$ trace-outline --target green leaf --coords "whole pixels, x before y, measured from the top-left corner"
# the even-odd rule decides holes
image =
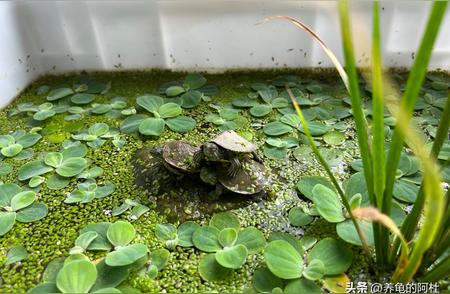
[[[57,275],[61,269],[64,265],[64,260],[67,258],[63,257],[59,257],[52,260],[48,263],[42,276],[42,280],[45,282],[52,283],[56,283],[56,279]]]
[[[207,81],[205,77],[204,77],[200,74],[195,73],[193,74],[188,74],[185,79],[183,85],[185,88],[192,89],[196,89],[200,88],[205,85]]]
[[[345,189],[345,194],[346,198],[350,200],[354,195],[359,194],[362,196],[361,203],[362,206],[366,206],[370,204],[369,199],[365,178],[363,172],[358,172],[354,174],[344,183]]]
[[[226,228],[234,228],[235,230],[239,230],[240,226],[240,224],[239,220],[236,215],[230,212],[221,212],[213,215],[209,223],[210,226],[216,228],[220,231]]]
[[[318,184],[324,185],[325,186],[331,189],[335,189],[332,183],[326,178],[321,176],[306,176],[301,178],[299,182],[297,184],[297,189],[307,198],[311,200],[313,200],[313,188]]]
[[[106,264],[110,266],[124,266],[129,265],[135,262],[139,259],[147,255],[148,249],[146,245],[142,244],[133,244],[131,245],[117,248],[115,251],[108,253],[105,259]]]
[[[97,277],[97,271],[95,266],[91,262],[83,260],[78,260],[69,263],[64,266],[58,274],[56,280],[57,286],[60,291],[64,293],[88,293],[91,288],[94,284]]]
[[[13,157],[20,153],[23,149],[23,146],[19,144],[14,144],[10,145],[1,149],[1,154],[6,157]]]
[[[264,251],[264,256],[268,267],[273,274],[283,279],[293,279],[301,277],[303,268],[303,263],[302,258],[296,249],[292,245],[287,242],[283,240],[277,240],[270,242]]]
[[[42,137],[40,134],[33,133],[29,133],[19,137],[16,141],[16,143],[22,145],[23,149],[28,148],[36,144]]]
[[[13,169],[11,165],[4,163],[0,163],[0,176],[3,176],[8,174],[12,172],[12,168]]]
[[[195,128],[196,122],[193,118],[185,116],[177,116],[179,117],[166,119],[165,122],[170,129],[175,132],[182,133],[190,132],[191,131]]]
[[[172,240],[177,238],[177,230],[175,226],[171,224],[157,224],[156,227],[155,233],[157,238],[164,241]]]
[[[220,232],[217,228],[209,226],[211,227],[201,227],[197,229],[194,233],[192,237],[192,241],[196,248],[202,251],[207,252],[215,252],[223,248],[222,247],[219,242],[219,236]]]
[[[91,293],[122,293],[122,291],[118,289],[114,288],[103,288],[98,290],[97,290],[94,292]]]
[[[64,149],[62,153],[64,161],[65,160],[71,158],[80,157],[84,157],[87,153],[88,149],[85,145],[81,144],[77,146],[72,146],[65,149]]]
[[[162,270],[167,264],[169,261],[170,257],[170,253],[167,249],[161,248],[159,249],[157,249],[151,252],[151,264],[157,267],[158,271]]]
[[[253,276],[252,281],[253,287],[260,293],[271,293],[273,288],[283,288],[284,285],[283,280],[273,274],[269,269],[264,267],[265,268],[260,268],[256,270]]]
[[[30,188],[34,188],[37,187],[42,184],[45,180],[45,178],[41,176],[35,176],[31,178],[28,184]]]
[[[50,152],[46,154],[44,160],[45,164],[46,164],[55,168],[57,168],[62,165],[63,160],[63,156],[61,153],[57,152]]]
[[[88,231],[79,235],[77,239],[75,241],[75,246],[78,246],[86,250],[92,242],[92,241],[98,237],[98,233],[94,231]]]
[[[159,108],[163,105],[164,101],[161,97],[153,95],[145,95],[143,96],[137,97],[136,101],[138,105],[139,105],[148,111],[152,113],[157,112]]]
[[[108,112],[112,110],[112,106],[109,104],[98,104],[94,103],[93,106],[93,108],[91,110],[92,113],[97,114],[103,114]]]
[[[222,266],[227,268],[236,269],[241,267],[244,263],[248,254],[248,252],[245,246],[241,244],[230,247],[225,247],[221,250],[217,251],[215,255],[216,261]]]
[[[277,240],[282,240],[287,242],[295,249],[296,249],[298,253],[302,256],[304,254],[304,250],[301,242],[295,237],[288,233],[282,232],[272,232],[269,236],[269,242],[271,242]]]
[[[318,259],[322,261],[325,267],[324,275],[336,275],[345,272],[349,268],[351,264],[353,259],[353,255],[352,251],[345,246],[342,242],[335,240],[331,238],[325,238],[318,242],[309,253],[307,257],[309,263],[310,262],[315,259]]]
[[[42,121],[47,119],[55,115],[57,113],[53,110],[40,110],[33,115],[33,119],[38,121]]]
[[[288,107],[289,103],[285,98],[276,98],[270,102],[273,108],[283,108]]]
[[[158,136],[163,132],[165,124],[164,120],[160,118],[156,118],[152,117],[153,118],[147,118],[140,123],[139,127],[139,131],[141,134],[154,136]]]
[[[112,247],[111,243],[108,240],[107,236],[107,232],[109,228],[111,225],[111,223],[105,222],[100,222],[98,223],[90,224],[88,225],[80,231],[80,234],[90,231],[94,231],[98,234],[97,238],[93,240],[90,244],[88,248],[88,250],[110,250]]]
[[[131,115],[121,122],[120,126],[120,130],[122,133],[129,134],[133,133],[138,131],[140,124],[149,116],[142,114],[134,114],[136,115]]]
[[[315,284],[314,282],[306,279],[295,279],[297,280],[290,281],[284,290],[284,293],[289,294],[307,293],[310,294],[322,294],[323,292],[320,287]]]
[[[419,191],[419,187],[413,183],[407,181],[403,179],[400,179],[395,181],[393,192],[393,196],[397,199],[408,203],[414,203],[416,199],[418,191]]]
[[[313,201],[319,213],[323,217],[328,221],[334,223],[340,222],[345,220],[342,209],[343,208],[342,204],[339,199],[338,195],[332,190],[321,184],[317,184],[312,190],[313,196]]]
[[[237,107],[248,108],[246,107],[251,107],[255,106],[259,104],[256,100],[248,98],[249,97],[244,97],[242,98],[237,98],[232,101],[232,105]]]
[[[358,246],[362,246],[362,244],[358,234],[352,220],[347,220],[337,224],[336,227],[336,232],[340,238],[347,242]],[[372,223],[367,221],[357,220],[360,228],[366,240],[368,245],[374,247],[374,239],[373,228]]]
[[[11,206],[11,201],[15,195],[21,192],[22,190],[23,189],[16,184],[9,183],[5,183],[7,184],[0,184],[0,208],[5,208],[3,207]]]
[[[109,226],[109,227],[107,231],[107,237],[108,239],[115,247],[120,246],[125,246],[127,245],[134,239],[136,232],[133,226],[128,222],[122,221],[118,221]]]
[[[227,247],[232,246],[235,244],[238,235],[235,229],[231,228],[226,228],[222,230],[221,230],[218,237],[219,241],[219,242],[223,247]]]
[[[299,207],[293,207],[289,212],[289,221],[292,226],[304,226],[312,222],[313,218],[310,216],[304,213],[302,209]]]
[[[62,163],[56,170],[57,171],[55,172],[64,177],[70,177],[75,176],[82,172],[86,167],[87,163],[86,159],[79,157],[73,157],[65,160]]]
[[[95,95],[86,93],[77,93],[71,97],[71,102],[75,104],[87,104],[91,102],[95,99]]]
[[[109,126],[105,123],[96,123],[89,127],[88,132],[89,134],[97,136],[102,136],[106,134],[109,130]]]
[[[13,211],[17,211],[30,205],[35,201],[36,197],[36,193],[32,191],[24,191],[15,195],[11,200],[11,207]]]
[[[93,179],[98,177],[102,175],[104,171],[101,167],[95,166],[85,171],[84,171],[78,175],[77,174],[77,178],[86,179]]]
[[[319,136],[323,135],[328,132],[331,128],[331,126],[325,124],[320,122],[315,121],[311,121],[309,122],[308,123],[308,127],[310,132],[312,136]],[[304,132],[303,128],[301,125],[298,129],[302,132]]]
[[[345,140],[345,134],[341,132],[337,131],[332,131],[327,133],[322,137],[327,144],[332,145],[338,145],[342,144]]]
[[[280,119],[281,122],[294,128],[298,128],[301,123],[299,118],[297,114],[284,114]]]
[[[16,218],[16,213],[14,212],[6,212],[0,211],[0,236],[2,236],[4,235],[11,230],[14,225]]]
[[[46,205],[42,203],[34,203],[29,206],[17,212],[17,218],[16,216],[17,221],[21,222],[26,223],[37,221],[45,217],[48,213],[48,209]]]
[[[13,247],[8,251],[4,265],[7,265],[15,263],[20,261],[24,259],[28,256],[28,253],[26,249],[21,245],[17,245]]]
[[[251,108],[250,109],[250,114],[255,117],[261,117],[265,116],[271,112],[272,111],[272,107],[270,105],[260,104],[261,105],[256,105]]]
[[[313,259],[304,270],[303,272],[303,276],[308,279],[314,281],[322,278],[324,274],[325,270],[325,267],[322,261],[317,259]]]
[[[185,92],[185,89],[183,87],[179,86],[171,86],[166,89],[165,93],[168,97],[172,97],[177,96]]]
[[[56,283],[48,282],[43,282],[30,289],[27,293],[29,294],[33,294],[52,293],[60,293],[59,289],[57,288]]]
[[[249,254],[255,254],[259,252],[265,247],[266,243],[264,236],[261,231],[254,227],[248,227],[244,229],[243,229],[238,232],[238,237],[235,244],[240,244],[244,245],[247,249]]]
[[[170,118],[175,117],[181,114],[182,113],[182,109],[181,108],[178,104],[170,102],[169,103],[163,104],[163,105],[159,107],[158,112],[162,119],[163,118]]]
[[[195,91],[189,91],[181,95],[181,100],[182,102],[181,107],[186,108],[193,108],[198,105],[201,101],[203,95],[201,92],[197,91],[193,90]]]
[[[272,159],[277,160],[281,160],[286,158],[287,156],[287,148],[281,148],[269,146],[266,144],[265,146],[264,144],[263,152],[266,157]]]
[[[279,136],[288,133],[292,131],[292,128],[289,126],[285,124],[278,121],[277,121],[266,124],[265,127],[264,125],[263,131],[266,135],[271,136]]]
[[[52,101],[60,99],[72,94],[73,94],[73,90],[69,88],[58,88],[50,91],[47,96],[47,100]]]
[[[201,258],[199,264],[198,269],[200,276],[203,280],[211,282],[223,280],[228,279],[232,272],[232,269],[223,267],[216,261],[215,254],[207,254]]]
[[[116,266],[112,267],[107,265],[104,259],[95,265],[98,273],[95,283],[91,289],[91,292],[106,288],[113,288],[120,285],[128,276],[130,272],[130,267],[124,266]]]
[[[178,245],[182,246],[183,247],[190,247],[194,246],[192,239],[193,234],[200,226],[196,223],[191,221],[187,221],[182,224],[178,227],[177,233],[178,237]]]

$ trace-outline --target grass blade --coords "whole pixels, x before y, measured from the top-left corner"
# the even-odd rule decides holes
[[[450,274],[450,256],[447,256],[445,259],[438,264],[421,279],[422,281],[427,282],[436,282],[449,276]]]

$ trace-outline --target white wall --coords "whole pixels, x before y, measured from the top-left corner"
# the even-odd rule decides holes
[[[278,20],[258,25],[254,25],[269,15],[288,15],[298,18],[315,30],[341,59],[339,24],[334,1],[226,0],[216,0],[116,1],[97,1],[28,1],[0,2],[0,106],[4,105],[30,82],[42,74],[84,69],[107,70],[125,69],[160,68],[218,71],[233,68],[314,67],[328,67],[332,66],[318,45],[303,32],[286,21]],[[430,6],[428,1],[387,1],[381,3],[382,11],[383,57],[387,66],[411,66],[411,57],[419,42]],[[371,53],[365,49],[370,39],[371,5],[369,1],[353,3],[355,40],[359,42],[358,60],[365,65]],[[450,13],[447,13],[429,68],[450,69]]]

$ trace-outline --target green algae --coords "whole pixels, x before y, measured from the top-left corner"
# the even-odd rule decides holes
[[[166,140],[181,139],[200,144],[218,133],[217,129],[203,119],[211,111],[205,102],[194,109],[185,110],[186,114],[196,118],[198,127],[187,135],[166,131],[158,139],[150,139],[137,135],[126,135],[127,143],[120,151],[109,141],[99,149],[90,149],[86,157],[106,172],[98,179],[99,185],[109,180],[117,187],[113,194],[103,199],[97,199],[87,204],[69,205],[63,203],[67,193],[75,188],[77,180],[71,179],[70,184],[63,190],[50,190],[44,185],[38,193],[38,199],[48,205],[49,213],[46,218],[38,222],[27,224],[18,224],[5,236],[0,239],[0,265],[5,260],[6,252],[15,245],[22,244],[30,254],[26,259],[16,264],[0,267],[0,292],[24,292],[40,282],[46,265],[57,257],[66,256],[81,228],[90,223],[105,221],[111,222],[127,216],[114,217],[110,215],[111,210],[127,198],[136,199],[150,207],[150,211],[133,223],[138,233],[137,241],[145,243],[152,250],[162,247],[163,243],[154,236],[155,224],[167,221],[167,215],[157,208],[157,204],[144,190],[136,188],[132,162],[134,156],[139,149],[162,145]],[[267,160],[267,168],[275,175],[273,184],[269,193],[272,199],[250,203],[235,210],[243,226],[257,226],[267,238],[272,231],[285,231],[297,236],[304,234],[318,238],[336,237],[334,226],[318,218],[305,229],[290,227],[287,217],[288,210],[295,206],[311,206],[296,195],[295,185],[301,176],[323,174],[314,158],[306,160],[288,160],[281,161]],[[171,255],[171,261],[155,280],[135,275],[129,277],[125,284],[145,292],[202,292],[217,291],[240,292],[251,286],[251,276],[255,269],[264,263],[262,255],[251,256],[242,268],[234,272],[229,280],[214,283],[204,282],[197,273],[197,267],[201,254],[193,248],[178,248]],[[237,97],[247,95],[251,83],[271,79],[280,74],[295,74],[306,80],[319,80],[335,88],[336,94],[342,95],[343,88],[336,73],[328,71],[290,70],[286,71],[254,71],[207,75],[208,83],[219,86],[219,92],[211,98],[215,102],[228,103]],[[137,96],[149,93],[157,93],[160,85],[171,80],[182,79],[185,73],[165,71],[93,73],[94,78],[102,82],[112,81],[112,88],[108,93],[97,97],[96,102],[105,103],[117,96],[127,97],[129,105],[134,105]],[[77,121],[65,121],[62,113],[41,124],[43,139],[33,147],[34,153],[32,159],[37,159],[42,151],[59,151],[61,143],[72,134],[97,122],[104,122],[113,127],[119,127],[120,120],[109,119],[102,115],[87,116]],[[0,114],[0,135],[12,130],[25,129],[30,119],[22,116],[8,117],[6,113],[19,103],[30,102],[37,104],[45,102],[45,97],[34,94],[40,86],[62,84],[73,79],[75,74],[59,76],[45,76],[26,88],[17,99]],[[344,153],[339,160],[348,164],[359,155],[354,140],[348,140],[336,148]],[[367,271],[369,262],[359,248],[349,245],[356,253],[356,260],[349,272],[351,276]],[[3,162],[12,165],[13,171],[0,177],[2,182],[17,182],[17,170],[25,162],[7,158]],[[264,142],[266,136],[249,124],[238,130],[260,145]],[[243,112],[248,122],[256,121],[262,124],[274,118],[274,113],[262,119],[255,119]],[[344,119],[348,126],[346,133],[350,139],[354,136],[352,119]],[[348,177],[348,172],[338,170],[338,177],[342,180]],[[206,218],[199,222],[208,222]]]

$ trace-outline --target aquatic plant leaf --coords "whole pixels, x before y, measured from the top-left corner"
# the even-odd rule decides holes
[[[1,154],[6,157],[13,157],[20,153],[23,149],[23,146],[19,144],[12,144],[8,146],[1,148]]]
[[[118,221],[110,225],[107,231],[107,237],[108,239],[115,247],[120,246],[125,246],[127,245],[134,239],[136,232],[133,226],[128,222],[122,221]]]
[[[83,157],[87,154],[88,148],[83,144],[78,144],[80,145],[72,146],[66,148],[62,151],[63,159],[65,160],[70,158],[74,158]]]
[[[342,209],[343,209],[343,206],[339,199],[338,195],[334,191],[327,187],[321,184],[317,184],[312,191],[313,197],[313,201],[316,206],[317,210],[319,211],[320,215],[328,221],[334,223],[340,222],[345,220]]]
[[[290,224],[293,226],[304,226],[312,222],[313,218],[310,216],[304,213],[302,209],[299,207],[293,207],[289,212],[289,216],[288,214]]]
[[[230,212],[220,212],[213,215],[209,223],[210,227],[214,227],[220,231],[226,228],[233,228],[238,231],[240,227],[240,223],[238,217],[234,214]]]
[[[299,127],[301,123],[299,117],[298,119],[298,115],[294,114],[284,114],[280,119],[281,122],[292,127],[297,128]]]
[[[93,179],[98,177],[102,175],[104,171],[101,167],[95,166],[87,170],[85,170],[81,173],[77,175],[77,178],[86,179]]]
[[[248,254],[248,252],[245,246],[240,244],[233,246],[229,247],[225,247],[221,250],[217,251],[215,255],[216,261],[222,266],[227,268],[236,269],[241,267],[244,263]]]
[[[252,282],[253,287],[260,293],[271,293],[273,288],[282,288],[284,285],[283,280],[273,274],[268,268],[264,267],[265,268],[261,268],[257,269],[253,275]]]
[[[159,249],[157,249],[151,252],[151,264],[155,266],[158,270],[159,271],[163,269],[166,266],[170,259],[170,253],[167,249],[161,248]]]
[[[322,278],[324,274],[325,270],[325,267],[322,261],[317,259],[313,259],[307,266],[304,270],[303,272],[303,276],[309,280],[310,280],[314,281]]]
[[[309,123],[308,121],[308,127],[311,135],[314,136],[319,136],[323,135],[328,132],[331,128],[332,127],[321,122],[314,121],[310,121]],[[304,133],[303,127],[301,126],[299,126],[299,130]]]
[[[112,106],[109,104],[95,104],[97,103],[93,104],[93,108],[90,111],[95,114],[104,114],[112,110]]]
[[[45,164],[46,164],[55,168],[57,168],[62,165],[63,160],[63,156],[61,153],[57,152],[50,152],[46,154],[44,160]]]
[[[264,126],[263,131],[266,135],[271,136],[279,136],[288,133],[292,131],[292,128],[289,126],[285,124],[278,121],[274,121],[274,122],[269,123]]]
[[[70,157],[72,158],[65,159],[59,167],[55,170],[57,174],[58,174],[64,177],[72,177],[77,175],[83,171],[86,167],[87,163],[86,159],[79,157]]]
[[[32,133],[27,133],[29,134],[25,134],[16,139],[16,143],[22,145],[23,148],[28,148],[36,144],[42,137],[40,134]]]
[[[5,208],[3,207],[11,206],[11,201],[15,195],[21,192],[22,190],[23,189],[16,184],[11,183],[7,183],[5,184],[0,184],[0,208]]]
[[[0,176],[3,176],[8,174],[12,172],[12,168],[13,169],[11,165],[4,163],[0,163]]]
[[[70,88],[56,88],[58,89],[53,89],[49,92],[47,96],[47,100],[52,101],[60,99],[65,97],[74,93],[72,89]]]
[[[227,268],[222,266],[216,261],[215,254],[207,254],[201,258],[199,264],[198,268],[200,276],[203,280],[211,282],[225,280],[231,275],[233,269]]]
[[[139,259],[147,255],[148,249],[146,245],[142,244],[133,244],[124,247],[120,247],[113,251],[107,254],[105,261],[107,265],[112,266],[124,266],[129,265],[135,262]]]
[[[182,103],[181,102],[181,107],[186,108],[193,108],[199,104],[201,102],[203,94],[201,92],[193,90],[191,90],[181,95],[181,99]]]
[[[276,240],[270,242],[267,246],[264,251],[264,255],[266,263],[271,272],[275,275],[283,279],[293,279],[301,277],[303,268],[303,261],[301,256],[295,248],[290,244],[286,241],[282,240]]]
[[[200,88],[205,85],[207,81],[205,77],[200,74],[194,73],[192,74],[188,74],[185,79],[183,84],[183,88],[184,87],[188,89],[196,89]]]
[[[16,218],[16,212],[6,212],[0,211],[0,236],[2,236],[4,235],[11,230],[14,225]]]
[[[129,134],[138,131],[140,124],[149,116],[142,114],[136,114],[131,116],[130,116],[123,120],[120,126],[120,129],[122,133]]]
[[[76,240],[75,241],[75,246],[78,246],[86,250],[92,242],[92,241],[98,237],[98,233],[94,231],[87,231],[87,232],[80,234]]]
[[[288,107],[289,103],[285,98],[283,98],[279,97],[281,98],[276,98],[271,101],[270,103],[273,108],[278,108],[276,109]]]
[[[90,291],[93,292],[97,291],[101,289],[109,288],[113,288],[121,284],[128,276],[130,272],[130,267],[126,266],[108,266],[103,258],[99,263],[96,264],[97,274],[97,278],[95,282]]]
[[[80,253],[73,253],[75,254],[71,254],[66,258],[65,258],[64,262],[64,266],[65,266],[72,262],[77,261],[88,261],[90,262],[89,258],[85,255]]]
[[[42,121],[47,119],[55,115],[57,113],[53,110],[40,110],[33,115],[33,119],[35,120]]]
[[[332,293],[346,293],[348,292],[347,287],[350,283],[350,279],[345,273],[335,276],[330,276],[324,277],[323,282],[323,287]]]
[[[194,233],[192,237],[192,241],[196,248],[202,251],[207,252],[215,252],[223,248],[220,244],[219,239],[220,232],[217,228],[209,226],[210,227],[201,227],[197,229]]]
[[[50,283],[56,283],[56,279],[57,275],[61,269],[64,265],[64,261],[67,257],[59,257],[52,260],[47,264],[43,274],[42,277],[43,282]]]
[[[103,198],[111,194],[115,191],[115,187],[114,184],[110,183],[105,183],[107,184],[98,187],[95,191],[95,198]]]
[[[303,176],[299,181],[296,186],[299,191],[307,198],[311,200],[313,200],[313,193],[312,191],[314,187],[318,184],[320,184],[331,189],[335,189],[332,183],[326,178],[321,176]]]
[[[268,158],[276,160],[281,160],[287,157],[287,148],[282,148],[270,146],[266,144],[265,146],[264,144],[263,151],[264,155]]]
[[[48,210],[47,206],[43,203],[34,203],[29,206],[17,212],[17,218],[16,216],[17,221],[25,223],[37,221],[43,218],[48,215]]]
[[[178,117],[166,119],[165,122],[170,129],[175,132],[182,133],[184,133],[192,131],[195,127],[196,122],[193,118],[185,116],[178,116]]]
[[[304,293],[313,294],[322,294],[323,292],[319,286],[314,283],[314,282],[307,279],[300,278],[300,279],[293,280],[288,283],[285,288],[283,293],[290,294]]]
[[[300,246],[306,251],[307,250],[308,250],[317,243],[317,239],[315,237],[311,236],[303,236],[299,241]]]
[[[174,97],[179,95],[185,92],[186,91],[183,87],[179,86],[171,86],[166,89],[165,94],[169,97]]]
[[[164,241],[173,240],[177,238],[177,230],[175,226],[171,224],[157,224],[156,227],[155,234],[157,238]]]
[[[242,97],[244,98],[237,98],[232,101],[232,105],[237,107],[244,108],[252,107],[260,104],[254,99],[251,99],[247,97]]]
[[[178,245],[182,246],[183,247],[190,247],[194,246],[192,239],[193,234],[200,226],[196,223],[191,221],[187,221],[182,224],[178,227],[177,233],[178,237]]]
[[[69,263],[65,265],[60,271],[57,276],[56,283],[59,290],[63,293],[88,293],[91,288],[94,284],[97,277],[97,271],[95,265],[88,261],[82,260],[78,260]]]
[[[401,180],[396,180],[394,186],[392,195],[397,199],[408,203],[414,203],[416,199],[419,188],[420,187],[415,184],[410,182],[403,179],[399,179]]]
[[[22,191],[15,195],[11,200],[11,207],[13,211],[17,211],[26,207],[30,205],[35,201],[36,197],[36,193],[32,191]]]
[[[111,223],[105,222],[101,222],[97,223],[91,224],[88,225],[80,231],[80,234],[90,231],[94,231],[98,234],[97,238],[92,241],[88,247],[88,250],[110,250],[112,247],[111,243],[108,240],[107,236],[107,232],[109,228],[111,225]]]
[[[95,99],[95,95],[87,93],[77,93],[71,97],[71,102],[75,104],[87,104],[91,102]]]
[[[247,249],[248,250],[248,254],[255,254],[259,252],[265,247],[266,243],[265,237],[264,236],[261,231],[254,227],[248,227],[243,229],[238,232],[238,236],[236,241],[235,244],[240,244],[244,245]]]
[[[151,117],[153,118],[147,118],[140,123],[139,127],[139,131],[141,134],[154,136],[158,136],[163,132],[165,124],[164,120],[160,118],[155,118]]]
[[[277,240],[282,240],[288,242],[293,248],[297,250],[297,251],[301,256],[304,254],[304,250],[300,241],[295,237],[288,233],[282,232],[272,232],[269,236],[269,237],[268,241],[271,242]]]
[[[319,241],[310,251],[307,257],[309,263],[310,262],[315,259],[321,260],[325,267],[324,275],[335,275],[340,274],[346,271],[350,266],[353,260],[353,255],[352,251],[341,242],[331,238],[326,238]]]
[[[27,293],[33,294],[52,293],[60,293],[60,292],[56,285],[56,282],[43,282],[30,289]]]
[[[219,241],[219,242],[223,247],[227,247],[232,246],[234,245],[237,239],[238,234],[236,230],[232,228],[226,228],[222,230],[221,230],[218,237]]]
[[[362,206],[366,206],[370,204],[368,193],[367,191],[365,178],[363,172],[358,172],[354,174],[345,182],[344,188],[345,186],[345,194],[346,198],[350,200],[354,195],[359,194],[362,196],[361,203]]]
[[[339,237],[348,243],[353,244],[358,246],[362,246],[361,240],[352,221],[347,219],[346,221],[336,224],[336,231]],[[366,221],[357,220],[360,228],[366,240],[367,245],[374,247],[374,242],[373,227],[371,223]]]
[[[104,288],[97,290],[91,293],[122,293],[122,291],[118,289],[114,288]]]
[[[97,137],[105,135],[109,130],[109,126],[105,123],[96,123],[89,127],[88,132],[91,135],[97,136]]]
[[[322,137],[327,144],[332,145],[338,145],[342,144],[345,140],[345,134],[341,132],[337,131],[332,131],[327,133]]]
[[[255,117],[261,117],[265,116],[271,112],[272,111],[272,107],[270,105],[260,104],[261,105],[256,105],[251,108],[250,109],[250,114]]]
[[[182,109],[181,108],[178,104],[171,102],[167,103],[166,103],[159,107],[158,112],[162,119],[163,118],[170,118],[175,117],[181,114],[182,113]]]

